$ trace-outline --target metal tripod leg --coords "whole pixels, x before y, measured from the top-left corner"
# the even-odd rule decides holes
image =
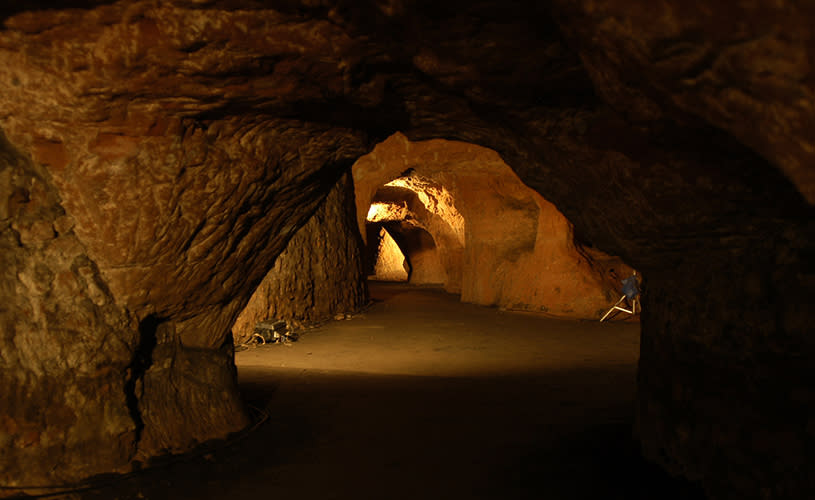
[[[626,296],[624,294],[605,314],[601,319],[600,322],[604,321],[615,309],[619,309],[628,312],[627,310],[618,307],[621,302],[622,304],[623,300],[625,300]]]

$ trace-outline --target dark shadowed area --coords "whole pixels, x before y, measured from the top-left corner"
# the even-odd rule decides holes
[[[268,421],[233,445],[186,462],[153,470],[80,497],[84,500],[119,499],[346,499],[369,498],[589,499],[594,498],[703,500],[699,487],[671,477],[642,458],[631,432],[634,415],[634,398],[639,326],[636,322],[607,323],[563,321],[459,303],[458,298],[437,289],[380,283],[372,284],[373,306],[349,320],[331,322],[302,336],[298,343],[253,348],[237,353],[240,386],[249,404],[268,412]]]

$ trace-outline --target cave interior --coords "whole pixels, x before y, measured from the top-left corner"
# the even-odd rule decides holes
[[[815,337],[810,316],[815,290],[815,3],[729,0],[701,6],[678,0],[563,0],[533,1],[315,0],[44,0],[0,6],[0,299],[0,496],[42,492],[31,485],[75,484],[100,475],[128,473],[157,457],[183,453],[253,425],[239,388],[234,353],[258,321],[277,317],[303,328],[362,310],[369,302],[368,275],[442,290],[470,304],[575,321],[596,321],[619,295],[620,280],[637,270],[643,288],[633,430],[643,456],[669,473],[700,485],[710,499],[815,498]],[[387,275],[378,272],[385,242],[403,252]]]

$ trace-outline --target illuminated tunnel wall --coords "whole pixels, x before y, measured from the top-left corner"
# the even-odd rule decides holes
[[[384,281],[388,281],[403,282],[408,281],[411,269],[409,262],[398,244],[385,227],[378,226],[378,231],[369,237],[369,246],[373,249],[366,252],[370,257],[370,263],[366,267],[369,279]]]
[[[358,226],[364,240],[379,232],[378,227],[386,227],[406,256],[412,269],[410,283],[441,283],[448,292],[460,294],[463,301],[517,310],[544,312],[565,317],[598,318],[618,295],[619,279],[632,271],[618,258],[609,256],[577,242],[572,226],[554,206],[523,184],[495,151],[470,144],[443,140],[412,142],[397,133],[376,147],[373,152],[359,159],[353,167]]]
[[[370,241],[370,234],[378,235],[377,227],[385,227],[407,258],[410,268],[410,284],[439,284],[456,291],[460,288],[462,269],[461,265],[464,243],[464,219],[455,208],[451,194],[442,186],[428,179],[417,176],[401,176],[377,190],[366,218],[367,226],[368,247],[376,247]]]

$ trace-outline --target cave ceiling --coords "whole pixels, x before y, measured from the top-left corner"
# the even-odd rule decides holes
[[[311,200],[326,194],[338,171],[398,129],[414,140],[443,137],[496,149],[524,181],[549,199],[575,224],[579,237],[644,268],[668,255],[681,259],[688,241],[715,249],[777,229],[778,221],[811,216],[814,184],[812,7],[736,1],[702,9],[684,8],[681,1],[532,2],[174,1],[42,2],[3,8],[0,126],[16,145],[50,168],[67,209],[78,219],[77,231],[107,274],[126,273],[121,280],[147,282],[153,277],[137,269],[180,269],[179,262],[211,255],[211,267],[237,257],[267,262],[270,255],[250,255],[269,230],[291,235],[313,209]],[[231,238],[204,222],[192,207],[204,203],[210,193],[221,190],[207,217],[240,222],[241,228],[259,223],[257,232]],[[126,227],[134,212],[159,223],[144,234],[107,227],[93,207],[117,199],[107,226]],[[273,203],[294,222],[284,226],[260,219]],[[154,236],[172,225],[187,228],[161,241],[170,252],[156,250]],[[198,179],[200,190],[173,191],[172,187]],[[123,300],[135,308],[146,307],[146,297]],[[242,173],[225,173],[218,166],[241,164]],[[246,191],[258,182],[275,189]]]

